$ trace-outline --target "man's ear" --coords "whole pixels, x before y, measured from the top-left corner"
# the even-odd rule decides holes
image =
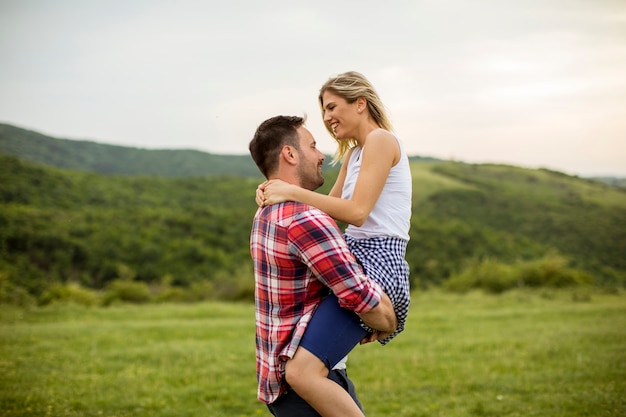
[[[298,162],[297,156],[297,152],[295,148],[289,145],[284,145],[281,151],[282,158],[283,157],[287,163],[294,165]]]

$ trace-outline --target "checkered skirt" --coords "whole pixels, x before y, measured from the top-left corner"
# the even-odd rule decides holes
[[[408,241],[393,237],[377,237],[365,239],[356,239],[346,234],[346,240],[351,251],[362,265],[367,275],[381,285],[383,289],[390,298],[395,310],[398,321],[397,331],[380,343],[384,345],[404,330],[410,303],[409,267],[405,258]]]

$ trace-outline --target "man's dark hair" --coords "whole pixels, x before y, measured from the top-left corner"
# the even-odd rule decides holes
[[[249,145],[249,149],[251,156],[262,173],[267,179],[278,167],[279,153],[285,145],[290,145],[299,150],[299,137],[296,130],[305,123],[305,118],[296,116],[276,116],[264,121],[257,129],[254,136]]]

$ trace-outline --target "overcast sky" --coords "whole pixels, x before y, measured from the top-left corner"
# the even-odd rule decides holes
[[[244,154],[258,123],[277,114],[308,114],[308,125],[323,152],[333,153],[336,145],[323,128],[317,101],[319,87],[332,75],[349,70],[360,71],[373,82],[390,113],[395,130],[410,154],[476,163],[495,162],[534,168],[543,167],[578,175],[626,175],[626,0],[504,0],[278,1],[46,0],[0,0],[0,121],[59,137],[146,148],[189,148],[215,153]]]

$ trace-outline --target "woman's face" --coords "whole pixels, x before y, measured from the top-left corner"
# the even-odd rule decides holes
[[[357,107],[359,102],[358,100],[353,103],[349,103],[342,97],[328,90],[326,90],[322,95],[323,110],[324,118],[324,123],[331,128],[337,139],[345,139],[354,138],[356,131],[356,127],[359,121]]]

